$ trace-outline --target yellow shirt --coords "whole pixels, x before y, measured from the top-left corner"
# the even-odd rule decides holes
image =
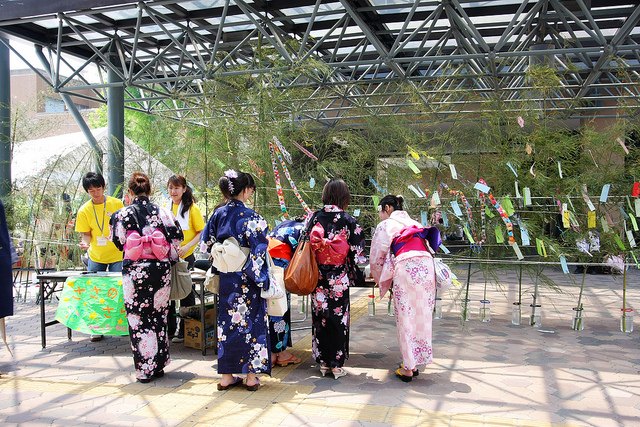
[[[123,253],[117,249],[115,245],[108,239],[110,234],[109,223],[112,214],[123,207],[122,201],[113,197],[107,196],[106,206],[104,203],[94,205],[91,199],[79,209],[76,220],[75,231],[82,233],[89,232],[91,236],[90,246],[88,251],[90,259],[95,262],[105,264],[122,261],[123,257]],[[98,238],[103,237],[106,239],[106,245],[99,245]]]
[[[205,225],[201,212],[198,207],[194,204],[192,204],[189,211],[189,230],[183,230],[184,239],[179,246],[184,246],[194,239],[196,235],[204,229]],[[174,216],[178,217],[178,207],[180,206],[172,203],[172,211]],[[184,259],[193,253],[197,245],[193,245],[185,255]]]

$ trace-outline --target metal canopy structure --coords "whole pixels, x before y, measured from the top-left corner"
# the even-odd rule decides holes
[[[43,75],[55,91],[72,95],[80,89],[92,88],[96,101],[107,102],[103,89],[115,85],[125,86],[125,107],[149,113],[199,122],[209,114],[230,115],[224,107],[209,112],[203,105],[213,82],[236,76],[285,75],[277,83],[282,91],[305,87],[305,97],[292,104],[290,115],[330,127],[358,122],[365,113],[379,116],[414,115],[430,112],[444,116],[479,110],[483,103],[501,101],[517,110],[524,99],[538,98],[545,101],[545,109],[564,117],[585,117],[607,109],[618,110],[621,105],[637,109],[640,98],[640,8],[637,1],[619,0],[530,1],[524,0],[467,1],[463,0],[308,0],[130,1],[78,0],[74,2],[27,0],[17,2],[0,0],[0,31],[11,37],[27,40],[47,50],[51,59],[51,76]],[[543,94],[532,89],[531,68],[545,63],[552,72],[554,84]],[[117,75],[122,82],[89,81],[80,74],[91,62]],[[66,63],[76,71],[63,77],[61,66]]]

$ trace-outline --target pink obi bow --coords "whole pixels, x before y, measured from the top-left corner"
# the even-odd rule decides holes
[[[347,241],[346,235],[342,233],[335,235],[333,239],[328,239],[324,237],[325,231],[321,224],[317,223],[312,229],[310,235],[310,243],[312,248],[315,252],[317,263],[325,265],[343,265],[348,254],[349,244]]]
[[[170,248],[170,246],[162,232],[157,228],[152,234],[141,236],[137,231],[133,231],[128,235],[124,250],[124,258],[135,261],[139,259],[155,259],[162,260],[167,258]]]

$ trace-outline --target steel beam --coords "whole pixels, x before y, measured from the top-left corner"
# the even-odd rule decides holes
[[[112,62],[112,66],[108,67],[108,82],[113,85],[107,89],[107,135],[108,139],[107,146],[108,168],[108,194],[119,199],[123,193],[124,185],[124,140],[125,136],[124,131],[124,81],[121,73],[114,71],[118,58],[116,47],[113,43],[109,52],[109,58]],[[120,191],[116,191],[120,186]]]
[[[11,193],[11,160],[12,156],[11,133],[11,107],[10,84],[10,55],[8,47],[4,44],[9,42],[3,38],[4,43],[0,43],[0,198],[5,199]]]

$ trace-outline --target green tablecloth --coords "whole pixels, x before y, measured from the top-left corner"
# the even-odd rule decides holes
[[[56,314],[56,319],[71,329],[90,334],[115,335],[128,335],[128,324],[124,305],[121,276],[102,277],[98,276],[87,276],[85,277],[69,277],[66,281],[62,291]]]

